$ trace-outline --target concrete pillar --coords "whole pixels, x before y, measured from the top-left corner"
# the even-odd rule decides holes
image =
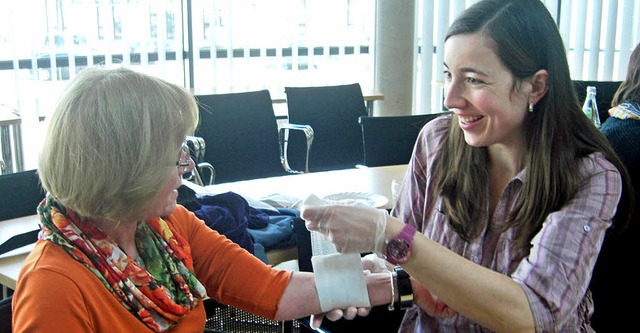
[[[405,115],[412,114],[413,106],[413,87],[416,57],[415,46],[415,22],[416,0],[377,0],[376,15],[376,33],[374,63],[375,64],[374,89],[384,94],[384,100],[379,102],[374,108],[374,115]]]

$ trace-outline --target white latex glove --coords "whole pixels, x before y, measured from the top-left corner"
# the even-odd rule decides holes
[[[386,273],[390,271],[393,267],[384,260],[374,253],[371,253],[361,258],[362,265],[365,272],[365,276],[367,271],[371,273]]]
[[[305,207],[302,212],[302,217],[306,222],[306,229],[319,232],[326,238],[334,243],[338,251],[342,253],[359,253],[368,252],[381,253],[384,242],[384,233],[389,215],[386,210],[362,206],[330,205],[315,207]]]
[[[351,320],[358,316],[367,316],[370,312],[371,308],[362,308],[350,307],[346,309],[335,309],[324,314],[324,317],[332,321],[336,321],[342,318],[347,320]],[[389,272],[389,268],[386,263],[386,261],[382,259],[375,254],[369,254],[361,258],[362,267],[365,272],[365,275],[372,273],[380,273]],[[311,317],[311,324],[313,328],[318,328],[321,324],[323,316],[316,315]]]

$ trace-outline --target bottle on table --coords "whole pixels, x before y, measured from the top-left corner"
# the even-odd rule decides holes
[[[587,86],[587,92],[585,100],[582,109],[584,113],[592,122],[598,129],[601,124],[599,117],[598,108],[596,100],[596,92],[597,90],[595,86]]]

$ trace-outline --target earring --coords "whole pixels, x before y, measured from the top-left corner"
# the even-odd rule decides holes
[[[533,112],[534,110],[534,105],[533,103],[529,103],[528,110],[529,112]]]

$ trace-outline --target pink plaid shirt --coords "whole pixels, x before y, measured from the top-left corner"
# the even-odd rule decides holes
[[[620,175],[616,168],[599,153],[592,154],[583,159],[580,170],[583,175],[583,183],[575,197],[559,210],[548,215],[541,229],[531,241],[532,247],[529,255],[518,261],[518,253],[510,247],[517,230],[511,229],[500,231],[522,190],[526,170],[522,171],[510,181],[502,194],[492,217],[479,216],[476,222],[482,225],[481,236],[466,242],[450,227],[444,215],[440,212],[441,198],[431,196],[431,167],[451,121],[451,115],[437,119],[427,124],[420,133],[392,215],[414,225],[427,236],[469,260],[510,277],[521,285],[526,294],[533,314],[537,332],[592,332],[588,319],[593,310],[591,295],[587,291],[592,272],[606,231],[611,225],[621,193],[622,185]],[[486,332],[489,331],[461,315],[446,319],[433,318],[415,306],[408,310],[401,327],[400,332]],[[477,200],[489,200],[488,189],[484,189],[485,195],[479,195]]]

